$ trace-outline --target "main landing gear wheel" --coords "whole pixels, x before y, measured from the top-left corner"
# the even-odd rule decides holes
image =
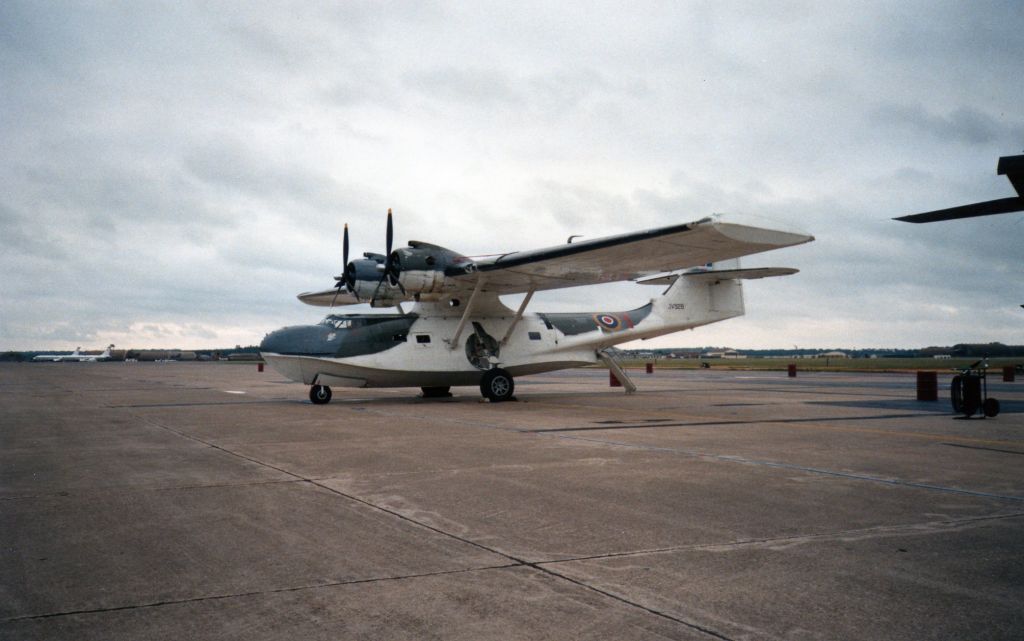
[[[501,402],[511,400],[514,390],[514,384],[513,377],[506,370],[499,368],[494,368],[485,372],[480,383],[480,388],[483,395],[492,402]]]
[[[309,397],[312,403],[317,404],[326,404],[331,400],[332,396],[331,390],[328,386],[320,385],[314,385],[310,387]]]

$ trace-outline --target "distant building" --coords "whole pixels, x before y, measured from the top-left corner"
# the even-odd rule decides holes
[[[232,353],[227,355],[226,359],[230,361],[258,361],[262,360],[261,354],[257,353]]]
[[[739,353],[735,350],[729,349],[724,351],[707,352],[699,356],[702,358],[710,358],[733,359],[740,359],[747,358],[747,356]]]
[[[825,352],[815,355],[816,358],[849,358],[849,355],[847,353],[839,351],[828,351],[830,352]]]

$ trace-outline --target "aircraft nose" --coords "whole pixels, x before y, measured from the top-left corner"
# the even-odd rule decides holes
[[[284,329],[279,329],[267,334],[261,342],[259,346],[260,351],[263,352],[280,353],[280,348],[284,343],[282,335],[285,331]]]
[[[323,352],[324,335],[324,329],[318,326],[296,326],[283,328],[270,333],[263,340],[260,345],[260,352],[284,354],[318,354]]]

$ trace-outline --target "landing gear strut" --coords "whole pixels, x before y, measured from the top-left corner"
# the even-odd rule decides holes
[[[514,385],[514,381],[512,375],[505,370],[500,368],[494,368],[485,372],[481,378],[480,387],[483,396],[493,402],[501,402],[513,399]]]
[[[330,387],[323,385],[314,385],[310,387],[309,398],[313,404],[326,404],[332,399],[332,393]]]

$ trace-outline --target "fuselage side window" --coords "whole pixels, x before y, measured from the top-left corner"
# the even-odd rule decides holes
[[[426,334],[416,334],[416,340],[418,344],[428,344],[432,341],[430,335]]]

